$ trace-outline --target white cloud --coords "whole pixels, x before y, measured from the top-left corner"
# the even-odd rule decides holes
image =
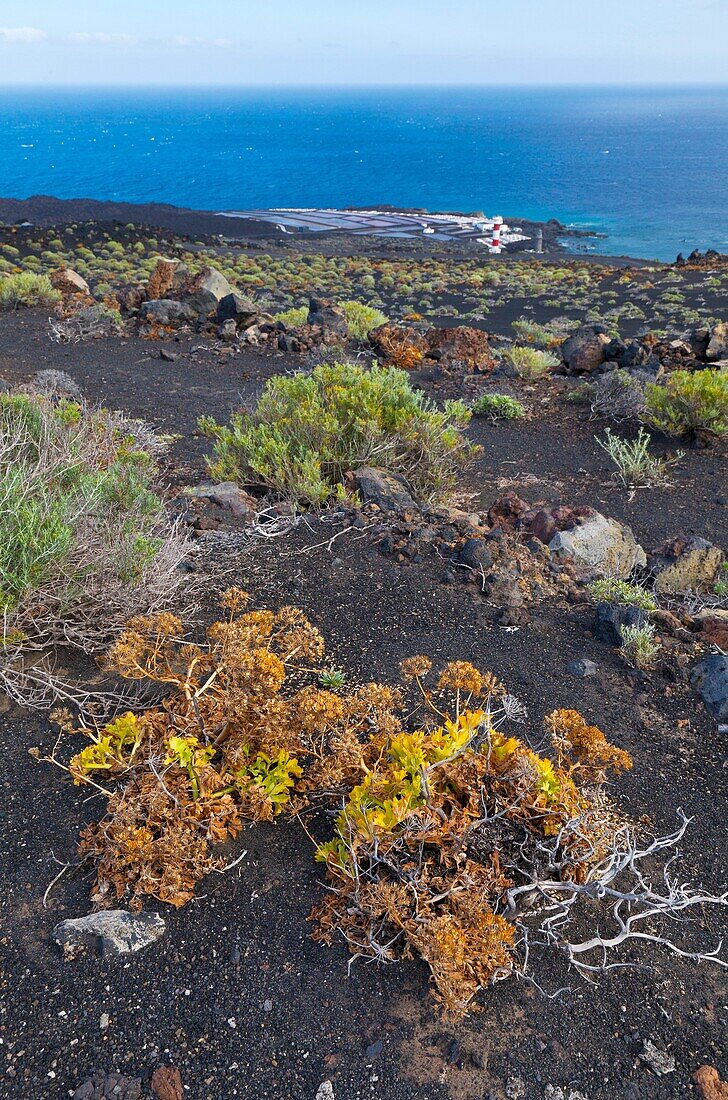
[[[207,48],[211,47],[225,49],[233,47],[235,43],[231,39],[219,38],[215,39],[193,38],[185,36],[176,36],[171,39],[171,45],[184,48],[191,47],[198,47]]]
[[[114,34],[102,32],[76,32],[66,35],[67,39],[72,42],[87,44],[87,43],[98,44],[131,44],[135,42],[133,36],[126,34]]]
[[[31,27],[26,27],[6,28],[0,27],[0,40],[13,43],[34,43],[44,40],[47,36],[46,32],[40,29]]]

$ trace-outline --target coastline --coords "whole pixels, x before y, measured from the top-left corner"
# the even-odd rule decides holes
[[[11,226],[27,223],[43,228],[75,222],[92,222],[100,224],[131,224],[167,230],[190,238],[225,239],[238,242],[260,242],[328,251],[350,241],[357,250],[369,251],[373,248],[431,254],[433,250],[488,256],[490,251],[482,242],[482,231],[475,229],[481,214],[416,210],[383,204],[365,209],[349,207],[339,211],[310,209],[306,213],[348,216],[374,214],[390,219],[400,215],[409,216],[414,224],[412,234],[371,231],[359,228],[354,233],[344,225],[328,227],[306,232],[292,227],[282,228],[280,222],[284,216],[303,212],[298,208],[281,208],[253,211],[215,211],[197,210],[164,203],[135,203],[85,198],[61,199],[51,195],[33,195],[26,198],[0,197],[0,225]],[[538,258],[554,258],[648,262],[648,257],[614,256],[596,251],[581,252],[565,243],[600,239],[600,235],[568,227],[554,219],[543,222],[506,216],[505,221],[520,239],[507,242],[499,257],[527,254],[536,258],[536,235],[541,232],[544,247]],[[438,222],[452,225],[469,220],[473,225],[453,236],[441,231]],[[437,227],[431,236],[424,235],[419,223]]]

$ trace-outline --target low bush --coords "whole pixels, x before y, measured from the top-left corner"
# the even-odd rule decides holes
[[[374,329],[386,323],[389,319],[379,309],[352,300],[338,303],[346,318],[349,338],[361,343],[366,341],[369,333]]]
[[[644,587],[613,578],[603,578],[591,582],[588,586],[588,591],[596,603],[607,603],[618,606],[632,606],[648,612],[657,611],[657,603],[649,591]]]
[[[529,381],[536,381],[548,375],[560,362],[559,358],[551,353],[531,347],[517,346],[517,345],[503,352],[503,361],[514,375]]]
[[[695,371],[673,371],[667,378],[664,384],[649,383],[646,392],[647,418],[653,426],[669,434],[680,436],[694,436],[699,432],[722,436],[728,429],[728,372],[722,370],[706,369]]]
[[[308,315],[309,311],[307,306],[293,307],[275,314],[273,320],[283,323],[289,329],[299,328],[307,323]]]
[[[16,309],[22,307],[42,306],[49,307],[57,305],[61,299],[61,295],[52,285],[47,275],[26,271],[0,279],[0,309]]]
[[[625,661],[632,666],[641,670],[648,670],[653,667],[660,650],[660,646],[655,640],[655,628],[650,622],[643,625],[623,626],[620,630],[621,644],[619,652]]]
[[[221,426],[209,418],[203,418],[199,425],[214,442],[215,459],[208,462],[213,477],[265,488],[301,504],[322,505],[333,498],[344,499],[343,475],[349,470],[372,464],[404,474],[417,492],[429,499],[442,495],[453,484],[458,471],[469,462],[475,451],[462,432],[471,414],[462,402],[448,402],[441,410],[412,388],[406,372],[393,368],[364,369],[351,363],[321,364],[306,375],[276,376],[268,381],[253,413],[235,413],[229,426]]]
[[[591,407],[595,414],[618,421],[640,421],[644,419],[646,404],[645,384],[626,371],[618,369],[598,377],[593,384],[586,384],[591,386]]]
[[[548,328],[528,319],[521,318],[512,322],[512,329],[516,338],[526,344],[546,349],[553,347],[560,343],[561,337]]]
[[[650,436],[641,427],[636,438],[630,441],[613,434],[607,427],[604,440],[595,437],[597,443],[608,455],[617,468],[617,478],[626,488],[645,487],[664,480],[665,464],[650,453]]]
[[[474,415],[484,417],[489,417],[494,420],[501,419],[511,420],[524,417],[527,411],[521,402],[507,395],[501,394],[484,394],[476,399],[471,408]]]
[[[247,611],[248,594],[233,588],[222,597],[229,616],[209,627],[204,645],[185,641],[182,622],[168,613],[133,620],[108,654],[106,667],[126,678],[166,689],[166,699],[143,713],[127,712],[104,724],[76,727],[67,711],[55,714],[62,728],[87,742],[65,765],[55,753],[48,758],[108,800],[105,814],[81,833],[80,854],[95,865],[94,903],[102,908],[125,902],[137,910],[148,896],[179,907],[189,901],[202,876],[226,866],[213,849],[251,821],[267,822],[321,809],[335,815],[334,836],[318,845],[315,856],[325,867],[330,892],[312,914],[318,940],[343,939],[355,957],[385,963],[420,955],[430,968],[436,1000],[450,1017],[462,1017],[485,986],[513,974],[529,977],[533,946],[555,948],[578,971],[590,977],[607,966],[610,951],[647,940],[703,962],[718,954],[678,947],[663,935],[659,925],[695,907],[724,901],[667,877],[664,867],[650,868],[656,854],[675,849],[688,820],[671,836],[644,842],[606,793],[607,777],[632,767],[632,759],[573,709],[554,710],[545,721],[552,745],[548,755],[502,729],[506,722],[524,723],[525,711],[494,677],[461,660],[449,663],[432,686],[425,686],[431,662],[420,656],[402,662],[405,689],[373,683],[347,689],[343,680],[322,688],[324,639],[297,608]]]
[[[142,423],[65,398],[19,394],[0,396],[0,607],[2,614],[0,645],[0,679],[22,694],[23,676],[18,661],[24,652],[64,643],[92,654],[109,643],[129,615],[166,605],[180,580],[175,570],[185,547],[168,520],[162,503],[154,489],[155,457],[161,445]]]

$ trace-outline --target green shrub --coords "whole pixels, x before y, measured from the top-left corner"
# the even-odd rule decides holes
[[[175,570],[184,546],[167,517],[161,500],[154,489],[156,438],[143,424],[63,398],[57,401],[41,395],[0,395],[0,680],[19,694],[17,659],[25,647],[36,649],[67,643],[89,653],[109,642],[129,616],[165,604],[180,582]]]
[[[720,435],[728,431],[728,372],[709,369],[694,371],[673,371],[664,384],[649,383],[646,390],[647,418],[653,426],[669,434],[681,436],[703,432]]]
[[[596,603],[607,603],[619,606],[630,606],[637,607],[647,612],[651,612],[657,610],[657,605],[652,595],[642,585],[634,585],[624,581],[613,578],[602,578],[594,581],[588,585],[588,591]]]
[[[451,487],[458,472],[476,451],[461,432],[470,420],[470,412],[462,402],[447,402],[442,411],[411,387],[406,371],[375,367],[368,371],[349,362],[317,365],[309,375],[277,376],[267,382],[254,413],[234,413],[229,426],[221,426],[209,418],[201,418],[200,427],[214,442],[215,459],[208,461],[212,477],[262,486],[297,502],[319,505],[344,494],[342,478],[347,470],[373,465],[405,474],[416,492],[432,499]]]
[[[515,375],[526,380],[533,381],[540,379],[549,374],[554,367],[558,366],[560,361],[558,357],[551,353],[531,347],[519,346],[514,346],[503,353],[502,359]]]
[[[354,301],[343,301],[338,304],[346,316],[349,337],[359,342],[365,342],[370,331],[386,323],[388,319],[385,314],[373,307]]]
[[[20,307],[43,306],[50,307],[60,302],[60,294],[53,287],[48,276],[27,271],[0,279],[0,309],[15,309]]]
[[[621,626],[620,631],[621,645],[619,651],[624,660],[630,665],[641,670],[648,670],[653,666],[660,651],[660,646],[655,640],[655,628],[650,622],[640,626]]]
[[[640,428],[636,438],[632,440],[625,439],[614,434],[607,427],[604,440],[595,437],[596,442],[609,456],[617,468],[617,479],[626,487],[642,487],[657,483],[664,479],[665,463],[651,454],[649,449],[651,440],[647,432]]]
[[[546,327],[531,320],[522,318],[514,321],[511,326],[515,336],[526,344],[542,348],[550,348],[559,342],[559,337]]]
[[[472,411],[475,416],[489,417],[494,420],[501,419],[510,420],[520,418],[526,415],[526,410],[522,403],[508,395],[500,394],[483,394],[472,404]]]
[[[309,310],[307,306],[291,308],[274,314],[274,320],[283,323],[288,328],[297,328],[306,324]]]

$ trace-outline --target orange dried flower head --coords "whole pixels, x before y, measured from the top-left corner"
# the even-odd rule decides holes
[[[481,691],[483,686],[483,675],[471,663],[464,661],[454,661],[447,664],[443,670],[438,681],[438,690],[444,690],[448,689],[459,690],[478,695]]]
[[[420,655],[407,658],[400,662],[400,671],[402,678],[406,681],[423,678],[428,674],[432,667],[432,663],[429,658],[423,655]]]
[[[590,726],[578,711],[570,709],[557,709],[550,713],[545,720],[555,747],[560,754],[573,756],[578,762],[592,768],[603,769],[609,767],[618,773],[631,769],[633,762],[630,754],[609,742],[602,731],[597,726]]]
[[[248,603],[250,599],[250,594],[241,588],[236,586],[232,586],[223,593],[220,599],[220,605],[233,613],[241,611]]]

